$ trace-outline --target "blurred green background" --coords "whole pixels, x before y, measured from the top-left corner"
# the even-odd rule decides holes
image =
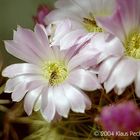
[[[17,25],[28,28],[33,29],[34,23],[33,19],[32,18],[35,14],[36,16],[37,8],[40,4],[47,4],[47,5],[52,7],[53,4],[55,0],[0,0],[0,53],[2,54],[2,58],[4,62],[4,66],[8,65],[12,63],[15,63],[20,60],[15,59],[13,56],[12,56],[6,52],[3,44],[3,40],[8,40],[12,39],[13,34],[13,30],[17,28]]]

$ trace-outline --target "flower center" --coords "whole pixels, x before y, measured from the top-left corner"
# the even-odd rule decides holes
[[[97,23],[96,22],[94,17],[92,16],[89,17],[91,18],[83,18],[84,27],[85,27],[88,32],[102,32],[103,31],[102,28],[98,27]]]
[[[68,75],[68,71],[65,65],[63,64],[65,63],[59,62],[50,61],[46,63],[44,63],[44,65],[42,67],[43,72],[43,76],[47,79],[49,80],[49,84],[52,86],[53,86],[57,85],[61,83],[66,79]]]
[[[134,32],[130,34],[126,40],[125,47],[126,48],[125,53],[127,56],[130,56],[136,59],[140,59],[140,33],[136,32]]]

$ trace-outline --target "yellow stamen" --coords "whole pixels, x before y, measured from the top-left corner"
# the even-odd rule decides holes
[[[50,61],[48,62],[43,64],[42,69],[44,78],[48,79],[50,85],[53,86],[57,85],[61,83],[66,79],[68,75],[68,71],[66,67],[63,62],[57,62],[59,61],[53,62],[55,61]]]
[[[96,22],[94,17],[92,16],[89,18],[83,18],[84,27],[85,27],[88,32],[102,32],[103,31],[102,28],[98,27],[97,23]]]
[[[136,59],[140,59],[140,33],[138,32],[134,32],[130,34],[126,40],[125,45],[125,54],[128,56],[132,57]]]

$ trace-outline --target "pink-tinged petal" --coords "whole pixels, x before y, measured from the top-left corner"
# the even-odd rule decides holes
[[[72,111],[82,113],[84,113],[86,108],[86,105],[84,101],[84,96],[82,95],[82,91],[81,91],[76,88],[75,89],[72,85],[66,84],[64,86],[65,97],[66,96],[71,106]]]
[[[6,82],[5,91],[5,92],[9,93],[13,92],[15,88],[18,84],[22,84],[27,83],[27,84],[33,81],[39,80],[42,78],[40,76],[28,75],[24,76],[26,75],[21,75],[23,76],[20,76],[10,79]]]
[[[77,70],[72,71],[69,76],[69,80],[68,80],[71,84],[76,86],[84,90],[90,91],[95,90],[101,88],[100,84],[95,74],[90,73],[88,70],[81,69],[77,69]]]
[[[97,51],[102,52],[103,56],[107,57],[108,56],[112,55],[117,56],[123,55],[124,50],[123,45],[118,38],[113,36],[113,35],[106,33],[99,33],[95,35],[94,35],[91,41],[87,47],[93,49],[94,52],[94,49],[99,50]]]
[[[42,111],[43,115],[44,113],[44,118],[48,120],[48,122],[50,122],[54,119],[56,110],[55,106],[54,97],[54,91],[53,87],[49,87],[48,92],[48,97],[46,98],[47,104],[46,108],[43,110]]]
[[[99,68],[99,73],[98,78],[99,76],[99,81],[102,83],[107,80],[108,76],[111,74],[112,70],[120,59],[120,57],[109,57],[109,58],[102,62]]]
[[[24,108],[25,112],[29,115],[31,115],[34,105],[36,101],[37,100],[38,100],[40,94],[43,88],[44,87],[39,87],[27,93],[24,99]]]
[[[92,39],[96,34],[97,33],[87,33],[87,32],[77,40],[77,44],[81,45],[81,47],[84,43],[85,45],[86,46],[82,47],[83,52],[85,48],[85,50],[88,48],[86,48]],[[90,47],[90,49],[91,49],[91,48]]]
[[[31,91],[41,86],[47,87],[46,86],[48,85],[48,81],[47,80],[43,81],[45,80],[42,80],[42,78],[38,79],[40,78],[36,79],[32,81],[28,82],[27,88],[28,86],[28,91]]]
[[[84,63],[80,66],[84,69],[87,69],[91,67],[96,67],[98,63],[97,59],[98,55],[96,57],[90,60],[85,63]]]
[[[76,55],[79,51],[79,48],[76,46],[78,45],[74,46],[67,50],[64,50],[64,55],[65,53],[64,59],[67,61],[65,62],[69,62],[72,57]],[[61,51],[63,51],[62,49]]]
[[[123,27],[125,31],[126,34],[130,33],[128,32],[134,29],[138,29],[136,28],[139,27],[140,23],[140,15],[137,13],[140,13],[140,8],[139,10],[140,5],[140,1],[138,0],[124,0],[122,1],[120,0],[115,1],[117,2],[119,8],[118,12],[120,13],[123,25]]]
[[[35,34],[41,45],[36,47],[40,47],[41,51],[44,52],[44,57],[43,55],[44,59],[53,57],[53,52],[49,45],[48,35],[46,30],[43,26],[43,25],[36,24],[35,28],[34,31],[35,29]]]
[[[90,33],[81,37],[77,40],[75,45],[74,46],[70,46],[70,49],[66,50],[64,50],[65,52],[65,60],[69,61],[70,59],[80,51],[81,53],[85,53],[85,51],[88,51],[86,50],[91,51],[86,48],[87,46],[86,45],[90,42],[91,38],[95,35],[92,33]],[[62,49],[61,51],[63,51]]]
[[[54,45],[58,45],[59,46],[60,45],[60,41],[64,36],[65,35],[71,31],[72,29],[72,24],[70,20],[69,19],[65,19],[60,21],[55,22],[50,25],[50,29],[51,27],[52,29],[51,33],[49,34],[54,34],[54,36],[52,36],[52,43],[50,44]],[[55,33],[54,30],[54,29],[52,28],[57,28],[55,29]],[[54,33],[52,33],[53,31]]]
[[[57,46],[53,46],[51,47],[52,49],[56,60],[58,60],[63,61],[65,56],[65,51],[61,51],[59,47]]]
[[[81,29],[77,29],[79,30],[72,31],[63,37],[60,41],[60,49],[65,50],[65,49],[69,49],[73,46],[77,44],[78,39],[86,34],[85,30]]]
[[[41,74],[41,71],[36,65],[27,63],[23,63],[19,64],[13,64],[9,66],[3,70],[2,75],[5,77],[14,78],[12,77],[18,76],[24,74]]]
[[[18,27],[17,30],[17,32],[14,32],[14,41],[20,43],[18,44],[23,44],[24,48],[25,49],[26,49],[31,52],[35,54],[37,58],[38,57],[41,59],[46,55],[44,51],[42,51],[42,49],[41,45],[42,45],[39,41],[38,35],[37,37],[34,32],[31,30],[20,27]],[[44,39],[43,41],[45,41]]]
[[[120,39],[114,36],[109,35],[109,36],[106,40],[107,45],[105,46],[108,48],[105,49],[106,53],[107,54],[111,54],[109,55],[113,54],[114,56],[123,55],[124,51],[124,48],[122,42],[119,40]]]
[[[66,118],[68,117],[68,115],[70,108],[70,104],[64,93],[64,90],[62,86],[55,86],[54,89],[54,100],[56,107],[57,113],[62,116]]]
[[[41,63],[41,59],[40,61],[39,57],[36,56],[32,51],[28,49],[23,45],[20,43],[20,44],[16,42],[12,41],[5,41],[5,47],[8,52],[14,56],[18,58],[27,62],[36,64]]]
[[[104,85],[105,85],[105,88],[107,92],[108,92],[115,87],[116,84],[117,88],[121,89],[125,88],[132,83],[135,78],[137,70],[137,63],[133,60],[126,58],[122,58],[121,60],[114,69],[111,74],[107,81],[106,81]]]
[[[90,60],[95,58],[96,55],[97,57],[98,52],[94,52],[90,51],[86,50],[88,51],[82,52],[78,54],[73,57],[72,58],[69,62],[68,65],[68,67],[70,71],[80,65],[84,64]]]
[[[134,80],[136,76],[137,70],[137,65],[136,61],[135,61],[132,59],[127,59],[127,58],[123,60],[118,64],[113,73],[115,74],[113,75],[118,75],[116,78],[117,87],[120,88],[124,88],[131,84]]]
[[[114,14],[110,17],[106,18],[97,18],[98,21],[101,26],[109,31],[113,34],[120,38],[123,41],[125,41],[125,36],[129,34],[131,30],[137,30],[139,28],[140,22],[140,15],[137,13],[140,13],[140,8],[139,10],[140,5],[140,1],[138,0],[116,0],[117,5],[117,9]]]
[[[125,32],[124,30],[122,21],[121,16],[119,11],[115,11],[112,16],[106,17],[105,18],[101,17],[96,18],[96,21],[97,19],[99,25],[104,29],[108,31],[114,35],[116,36],[123,41],[125,38]]]
[[[12,100],[17,102],[21,101],[27,92],[27,84],[23,83],[22,84],[18,84],[15,88],[12,94],[12,98],[11,96]]]

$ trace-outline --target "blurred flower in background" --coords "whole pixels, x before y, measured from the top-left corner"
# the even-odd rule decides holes
[[[132,101],[127,101],[120,103],[111,105],[109,106],[103,107],[101,113],[100,118],[100,122],[104,130],[112,132],[131,132],[129,131],[138,132],[140,129],[140,111],[136,104]]]
[[[51,8],[44,4],[45,5],[39,5],[39,7],[38,7],[36,16],[33,16],[33,18],[35,22],[35,23],[44,24],[42,25],[47,25],[45,22],[45,18],[49,13],[51,10]]]

